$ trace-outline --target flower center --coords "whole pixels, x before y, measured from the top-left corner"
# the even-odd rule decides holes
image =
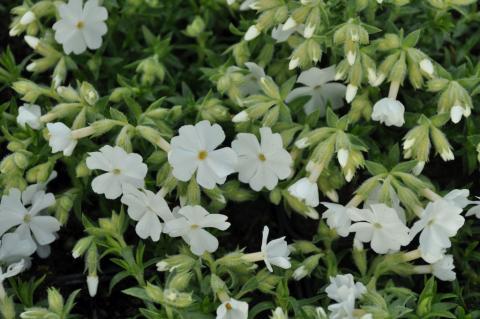
[[[258,157],[260,160],[261,161],[266,161],[266,158],[264,154],[260,153],[258,156]]]
[[[374,223],[373,226],[378,229],[381,229],[382,227],[383,226],[379,223]]]
[[[434,225],[435,219],[432,219],[428,221],[427,226],[431,226],[433,223]]]
[[[189,227],[193,230],[200,228],[199,227],[199,225],[195,224],[193,224]]]
[[[27,213],[24,217],[23,220],[25,223],[29,223],[31,221],[32,217],[31,215]]]
[[[115,175],[120,175],[121,174],[121,170],[117,168],[113,169],[112,173]]]
[[[85,25],[84,21],[81,20],[76,23],[76,28],[79,29],[83,29]]]
[[[228,311],[232,310],[233,308],[231,304],[230,303],[226,303],[226,305],[225,306]]]
[[[206,158],[208,154],[208,152],[204,150],[200,151],[199,151],[198,155],[198,159],[201,160],[207,159]]]

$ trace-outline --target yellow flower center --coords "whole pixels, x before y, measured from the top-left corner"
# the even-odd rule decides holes
[[[226,309],[230,311],[231,310],[233,309],[232,305],[230,303],[226,303],[225,308],[226,306]]]
[[[382,225],[379,223],[374,223],[373,226],[378,229],[382,228]]]
[[[23,217],[23,221],[26,223],[29,223],[31,221],[32,217],[30,214],[25,214],[24,219]]]
[[[190,227],[192,228],[190,229],[198,229],[199,227],[200,226],[196,224],[192,224]]]
[[[85,25],[84,21],[81,20],[76,23],[76,28],[79,29],[83,29]]]
[[[121,170],[116,168],[117,169],[113,169],[112,173],[115,175],[120,175],[121,174]]]
[[[204,150],[200,151],[198,154],[198,158],[199,160],[203,160],[206,159],[206,158],[208,154],[208,152]]]
[[[258,156],[258,157],[260,160],[261,161],[266,161],[266,158],[264,154],[260,153]]]

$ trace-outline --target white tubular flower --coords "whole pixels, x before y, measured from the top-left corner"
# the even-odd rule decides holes
[[[336,301],[340,303],[351,299],[355,300],[365,293],[367,290],[365,286],[361,283],[355,283],[352,274],[347,274],[345,275],[338,275],[334,277],[330,277],[330,283],[325,290],[329,298]]]
[[[244,77],[243,82],[240,88],[242,95],[246,95],[244,96],[255,94],[260,92],[261,88],[259,84],[259,81],[261,78],[266,76],[264,69],[255,63],[251,62],[246,62],[245,65],[249,71],[249,74]]]
[[[249,307],[248,303],[231,298],[229,300],[224,302],[217,308],[216,313],[216,319],[248,319],[248,313]]]
[[[21,199],[21,191],[15,188],[6,195],[2,196],[0,207],[0,236],[11,228],[18,226],[15,231],[22,239],[27,239],[36,245],[46,245],[51,243],[56,239],[55,234],[60,228],[60,224],[57,219],[51,216],[44,216],[40,215],[41,212],[55,204],[55,197],[50,193],[46,194],[44,191],[40,191],[35,194],[32,200],[31,206],[27,209]]]
[[[8,278],[13,277],[17,275],[23,271],[26,267],[25,264],[26,264],[24,259],[21,260],[21,261],[11,264],[8,266],[5,272],[3,272],[3,270],[0,266],[0,285]]]
[[[166,222],[165,231],[167,233],[172,237],[177,237],[181,236],[190,247],[193,253],[199,256],[206,252],[210,252],[211,253],[217,250],[219,243],[216,237],[215,237],[204,229],[207,228],[215,228],[223,231],[230,227],[230,223],[226,222],[227,216],[220,214],[211,214],[202,207],[197,205],[195,206],[185,206],[179,209],[178,212],[179,217]]]
[[[343,168],[347,165],[349,156],[349,152],[347,149],[343,148],[342,148],[337,151],[337,159],[339,163],[339,165]]]
[[[439,260],[443,257],[445,249],[451,246],[450,238],[456,235],[458,230],[463,226],[465,219],[461,216],[462,210],[444,199],[440,199],[433,202],[430,202],[420,216],[420,219],[412,226],[409,237],[414,238],[420,231],[420,250],[423,259],[429,263],[433,263]]]
[[[331,82],[335,80],[335,66],[331,66],[324,69],[313,67],[308,70],[302,72],[298,78],[297,83],[305,84],[305,86],[293,89],[286,98],[286,102],[288,103],[302,96],[309,96],[311,97],[304,107],[305,112],[308,114],[320,109],[320,116],[324,116],[328,102],[330,102],[332,109],[337,109],[343,106],[344,104],[343,100],[346,92],[346,87],[342,83]]]
[[[405,108],[403,104],[399,101],[395,99],[386,97],[382,99],[375,103],[371,117],[373,121],[378,121],[385,124],[387,126],[394,126],[401,127],[405,124],[404,116]]]
[[[277,133],[272,133],[271,128],[263,126],[260,130],[261,142],[259,143],[255,135],[250,133],[239,133],[236,138],[232,143],[232,147],[238,156],[238,162],[237,169],[239,173],[239,179],[241,182],[248,183],[253,190],[258,191],[265,187],[269,190],[273,190],[278,183],[278,180],[286,179],[291,173],[291,166],[293,161],[289,153],[283,147],[281,135]]]
[[[6,233],[1,237],[0,244],[0,260],[1,262],[9,264],[20,261],[20,260],[28,257],[34,253],[37,247],[32,241],[26,238],[22,238],[16,233]]]
[[[288,188],[288,192],[292,195],[305,202],[306,205],[313,207],[319,206],[319,197],[318,186],[316,182],[312,182],[306,177],[300,179]]]
[[[41,110],[40,106],[33,104],[25,104],[19,107],[18,111],[18,115],[16,119],[18,124],[25,129],[26,123],[33,129],[37,130],[42,127],[42,123],[40,120],[41,114]]]
[[[216,124],[211,125],[209,121],[204,120],[194,125],[184,125],[179,130],[179,135],[171,139],[171,150],[168,155],[169,162],[173,168],[172,174],[180,181],[188,181],[196,173],[196,179],[199,185],[207,189],[213,189],[216,184],[223,184],[229,174],[235,172],[235,168],[237,161],[236,153],[230,148],[227,147],[219,149],[215,149],[225,140],[225,135],[220,125]]]
[[[97,275],[88,275],[87,278],[87,286],[90,297],[95,297],[97,293],[99,281],[99,279]]]
[[[453,256],[451,255],[444,255],[443,258],[436,262],[431,265],[432,269],[432,272],[434,276],[443,281],[454,281],[456,277],[456,273],[453,271],[455,267],[454,264]]]
[[[464,107],[460,105],[455,105],[450,109],[450,113],[451,121],[455,124],[459,123],[461,120],[463,115],[466,119],[467,118],[470,116],[471,112],[470,107]]]
[[[264,226],[262,234],[261,252],[263,256],[267,269],[271,272],[273,272],[272,264],[284,269],[287,269],[291,267],[291,262],[290,264],[289,257],[290,251],[284,237],[278,238],[271,241],[267,243],[269,232],[269,228],[266,226]]]
[[[65,156],[70,156],[75,148],[78,142],[72,135],[72,130],[63,123],[59,122],[55,123],[48,123],[47,127],[49,134],[49,144],[52,149],[53,154],[54,153],[62,151]]]
[[[355,223],[350,226],[349,230],[356,233],[356,239],[365,243],[370,242],[372,249],[379,254],[383,254],[400,250],[400,247],[408,245],[410,241],[409,230],[400,219],[395,209],[389,207],[384,204],[373,204],[367,209],[353,209],[349,210],[350,217]]]
[[[260,31],[258,29],[255,25],[251,25],[253,26],[250,26],[246,33],[245,32],[244,39],[246,41],[250,41],[254,39],[260,35]]]
[[[350,295],[344,300],[340,302],[332,304],[328,306],[328,311],[329,309],[330,313],[328,317],[330,319],[355,319],[353,313],[355,309],[355,299],[354,297]]]
[[[55,32],[55,40],[62,45],[66,54],[74,53],[79,54],[85,52],[87,48],[94,50],[100,48],[102,44],[102,36],[107,33],[107,26],[105,22],[108,18],[108,13],[105,7],[99,6],[99,0],[88,0],[83,7],[83,0],[69,0],[68,4],[60,4],[58,8],[60,19],[52,27]]]
[[[167,203],[159,191],[157,194],[145,189],[140,190],[130,185],[125,185],[123,190],[122,203],[128,206],[128,213],[129,217],[138,222],[135,229],[138,236],[143,239],[150,237],[153,241],[158,241],[162,232],[163,226],[160,220],[167,221],[174,219],[174,217]]]
[[[101,148],[99,152],[91,152],[86,160],[87,167],[91,170],[98,169],[107,172],[94,178],[91,185],[94,192],[98,194],[104,194],[107,199],[116,199],[122,195],[125,187],[131,186],[135,188],[142,188],[144,185],[144,180],[148,170],[147,165],[143,163],[143,159],[140,154],[132,153],[127,153],[122,147],[106,145]]]
[[[287,41],[290,36],[296,32],[301,33],[303,34],[304,30],[305,29],[303,24],[299,25],[297,25],[294,27],[287,30],[284,30],[284,24],[280,24],[275,27],[272,30],[271,36],[277,43],[281,43]]]
[[[342,237],[348,236],[350,232],[351,220],[348,212],[351,209],[340,204],[325,202],[320,203],[328,209],[323,213],[322,218],[326,219],[327,224],[330,228],[335,229],[338,235]]]
[[[20,24],[25,26],[30,24],[36,20],[36,18],[35,14],[31,11],[30,10],[23,14],[23,15],[20,20]]]
[[[419,63],[419,65],[422,71],[423,71],[429,75],[433,75],[434,71],[434,67],[432,61],[426,58],[423,58]]]
[[[348,84],[346,89],[345,98],[347,102],[348,103],[352,102],[356,95],[358,91],[358,87],[352,84]]]

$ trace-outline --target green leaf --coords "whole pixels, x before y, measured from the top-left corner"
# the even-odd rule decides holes
[[[411,172],[418,162],[417,160],[413,160],[409,161],[400,163],[393,167],[391,171],[394,172],[403,172],[407,173]]]
[[[386,168],[382,165],[378,163],[370,161],[366,160],[368,161],[365,161],[365,165],[370,174],[374,176],[383,174],[387,174],[388,172],[387,168]]]
[[[128,118],[125,114],[117,109],[116,109],[112,107],[110,109],[110,115],[112,119],[117,120],[124,123],[129,123]]]
[[[328,126],[334,128],[336,128],[338,120],[339,120],[338,116],[335,114],[331,108],[327,108],[326,115],[326,121]]]
[[[421,33],[421,29],[417,29],[419,30],[414,31],[407,35],[403,41],[403,46],[406,47],[410,47],[408,48],[414,47],[416,46],[419,40]]]

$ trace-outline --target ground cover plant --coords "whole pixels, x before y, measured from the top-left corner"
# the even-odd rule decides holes
[[[480,112],[480,10],[475,0],[9,0],[0,2],[0,141],[2,156],[0,167],[0,318],[206,318],[229,319],[266,318],[277,319],[480,318],[479,228],[480,208]]]

